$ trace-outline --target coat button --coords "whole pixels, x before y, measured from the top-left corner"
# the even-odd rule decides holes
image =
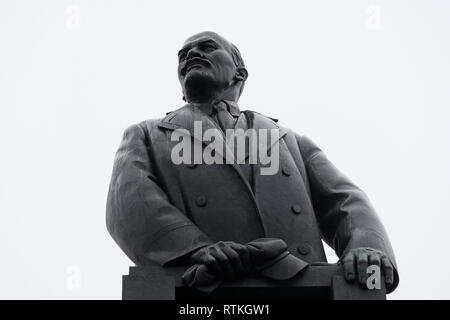
[[[196,201],[197,206],[202,207],[203,207],[207,204],[207,200],[205,196],[199,196],[197,197],[195,203]]]
[[[194,163],[190,164],[187,164],[188,169],[189,168],[193,168],[197,166],[197,164],[192,164]]]
[[[283,167],[282,170],[283,175],[288,176],[292,175],[291,174],[291,171],[289,167]]]
[[[311,253],[311,247],[307,244],[301,244],[303,245],[299,245],[297,249],[298,253],[300,253],[302,255],[309,255],[307,254]]]
[[[295,204],[293,205],[292,205],[291,209],[295,214],[299,214],[301,213],[301,209],[300,205],[296,204]]]

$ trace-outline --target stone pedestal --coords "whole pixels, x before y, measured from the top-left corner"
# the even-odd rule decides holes
[[[340,265],[332,264],[322,264],[318,265],[311,265],[294,278],[284,281],[277,281],[254,275],[236,281],[224,283],[209,296],[194,289],[187,288],[182,285],[181,276],[185,271],[184,267],[161,268],[157,266],[145,267],[130,267],[129,275],[123,276],[122,299],[127,300],[232,300],[248,299],[291,300],[317,299],[334,300],[385,300],[386,296],[384,284],[384,279],[380,279],[383,284],[380,289],[370,290],[356,283],[350,284],[345,281]]]

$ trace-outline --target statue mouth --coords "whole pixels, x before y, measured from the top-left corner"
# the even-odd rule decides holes
[[[190,70],[197,68],[205,67],[209,67],[211,64],[208,60],[201,58],[195,57],[186,61],[186,62],[181,71],[181,73],[183,76],[187,74]]]

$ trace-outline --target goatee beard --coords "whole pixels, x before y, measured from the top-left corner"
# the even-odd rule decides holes
[[[189,80],[185,82],[185,96],[188,101],[206,101],[213,100],[221,91],[219,85],[207,77],[196,77]]]

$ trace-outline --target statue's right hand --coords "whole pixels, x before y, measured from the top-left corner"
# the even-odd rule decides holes
[[[190,262],[193,264],[204,264],[208,269],[208,271],[216,276],[225,280],[232,280],[243,276],[249,273],[253,267],[248,248],[244,245],[229,241],[221,241],[202,248],[193,253],[190,257]]]

